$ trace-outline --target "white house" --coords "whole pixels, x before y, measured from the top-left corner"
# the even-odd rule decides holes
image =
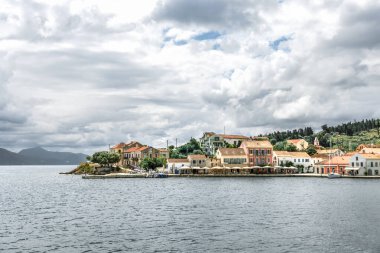
[[[380,154],[355,153],[350,159],[349,163],[350,167],[347,167],[346,170],[348,172],[359,175],[366,175],[370,176],[375,175],[379,175],[380,167]]]
[[[180,168],[185,167],[190,167],[190,164],[189,160],[185,158],[186,159],[167,159],[167,169],[168,173],[174,173],[178,172]]]
[[[308,143],[308,142],[303,139],[291,139],[287,140],[288,145],[289,144],[293,144],[297,149],[298,150],[300,151],[305,150],[307,149],[309,144]]]
[[[285,166],[286,162],[291,162],[296,166],[298,165],[303,166],[304,169],[303,172],[312,172],[313,162],[310,156],[305,152],[298,152],[278,151],[273,151],[273,163],[278,166]]]

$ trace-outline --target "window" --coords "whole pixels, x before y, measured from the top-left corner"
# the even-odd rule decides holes
[[[352,165],[353,168],[354,166],[354,162],[353,161],[351,165]]]
[[[271,154],[271,150],[267,150],[267,154],[270,155]]]
[[[261,150],[261,154],[264,155],[265,155],[265,150]]]
[[[356,161],[358,161],[358,157],[356,157]]]
[[[375,162],[375,167],[378,167],[378,162]]]
[[[373,162],[371,160],[371,167],[373,167]]]
[[[214,139],[215,141],[219,141],[219,137],[215,137]]]
[[[305,159],[305,162],[309,162],[309,159]]]
[[[304,159],[302,159],[302,162],[304,162]]]
[[[199,164],[203,163],[202,162],[202,160],[199,160]]]
[[[250,158],[250,163],[253,163],[253,158]]]
[[[226,164],[230,163],[227,161],[230,159],[224,158],[224,163],[228,163]]]
[[[298,162],[300,162],[300,159],[298,159]]]
[[[255,150],[255,155],[258,156],[259,154],[259,150]]]
[[[256,164],[259,164],[259,158],[256,158]]]
[[[253,154],[254,153],[252,149],[250,149],[249,152],[252,156]]]
[[[268,165],[270,162],[270,158],[267,159]]]
[[[193,160],[192,163],[195,164],[196,164],[196,160]]]
[[[363,167],[363,162],[362,163],[361,161],[360,166]]]
[[[298,161],[296,160],[298,159],[294,159],[294,162]]]

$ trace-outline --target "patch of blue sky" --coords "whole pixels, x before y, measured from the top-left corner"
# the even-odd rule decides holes
[[[221,45],[217,43],[212,46],[212,50],[221,50]]]
[[[189,42],[185,40],[175,40],[173,41],[175,45],[180,46],[185,45]]]
[[[269,42],[269,46],[274,50],[276,51],[281,50],[286,51],[286,52],[290,51],[290,48],[286,47],[281,47],[281,43],[291,40],[293,38],[290,36],[282,36],[277,39]]]
[[[193,36],[192,39],[200,41],[205,40],[214,40],[221,36],[222,34],[216,31],[210,31],[206,32]]]

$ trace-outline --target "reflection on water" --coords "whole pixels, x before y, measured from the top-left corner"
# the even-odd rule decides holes
[[[57,175],[61,171],[68,171],[71,167],[46,167],[31,166],[27,167],[0,167],[0,252],[115,252],[120,251],[143,252],[230,252],[380,252],[380,181],[344,179],[331,180],[320,178],[187,178],[82,180],[79,176]]]

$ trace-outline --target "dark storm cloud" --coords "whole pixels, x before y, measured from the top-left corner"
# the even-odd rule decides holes
[[[96,52],[83,49],[67,49],[65,50],[40,52],[36,53],[26,52],[19,52],[15,57],[14,61],[17,66],[18,70],[28,76],[39,75],[49,83],[49,87],[53,89],[58,88],[78,87],[78,85],[105,88],[136,88],[146,83],[156,82],[167,72],[164,68],[150,66],[146,64],[135,62],[132,55],[114,52]],[[38,64],[34,64],[36,58],[38,58]]]
[[[363,7],[355,5],[350,5],[345,8],[342,14],[340,22],[341,27],[338,31],[336,35],[328,45],[335,47],[360,48],[365,48],[369,49],[380,46],[380,14],[380,3],[375,3],[374,5],[370,4]]]
[[[172,21],[183,24],[188,24],[212,26],[225,28],[232,27],[240,29],[256,23],[260,19],[258,14],[259,10],[265,6],[269,6],[276,7],[275,1],[247,1],[239,0],[235,1],[223,0],[211,0],[207,1],[201,0],[194,0],[190,1],[186,0],[168,0],[166,1],[160,1],[153,13],[153,18],[157,20],[165,20]]]

